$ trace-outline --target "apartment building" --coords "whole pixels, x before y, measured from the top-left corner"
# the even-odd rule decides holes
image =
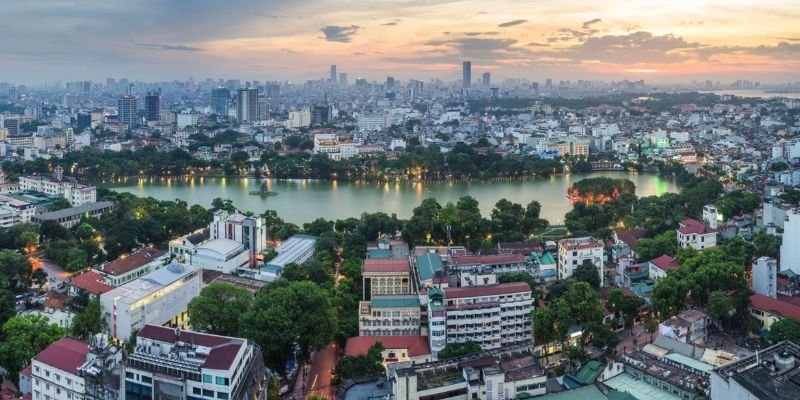
[[[405,295],[373,296],[371,300],[360,302],[359,331],[359,336],[407,336],[420,335],[420,300],[418,295],[414,294],[403,294]]]
[[[19,182],[20,190],[24,191],[29,190],[44,193],[50,195],[58,195],[64,197],[73,207],[96,202],[96,187],[79,184],[74,178],[63,176],[63,168],[56,167],[52,176],[24,176],[19,178]]]
[[[602,241],[589,237],[563,239],[558,241],[558,264],[557,275],[558,279],[565,279],[571,277],[576,268],[586,262],[592,263],[598,270],[600,277],[600,285],[602,288],[604,281],[604,246]]]
[[[532,330],[530,314],[534,306],[530,287],[525,282],[516,282],[492,285],[442,289],[432,288],[428,290],[428,317],[431,352],[436,355],[449,343],[463,343],[469,341],[477,342],[484,350],[495,349],[501,347],[529,343],[532,338]]]
[[[134,351],[127,355],[124,365],[124,400],[166,399],[189,400],[214,399],[222,400],[263,399],[266,384],[261,349],[245,339],[206,334],[148,324],[143,326],[137,337]]]
[[[690,247],[696,250],[701,250],[716,246],[717,242],[717,230],[707,226],[702,222],[692,219],[685,219],[679,223],[679,227],[676,231],[678,243],[681,248],[686,248]]]

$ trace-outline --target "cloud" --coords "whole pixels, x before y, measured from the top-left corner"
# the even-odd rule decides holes
[[[352,55],[357,56],[361,56],[366,55],[366,53],[360,52],[353,52]]]
[[[518,20],[514,20],[507,22],[499,24],[498,27],[510,27],[522,24],[528,22],[527,20],[521,19],[516,19]]]
[[[584,29],[590,29],[592,25],[602,22],[602,20],[598,18],[596,18],[591,20],[583,22],[582,27]]]
[[[444,57],[451,56],[451,60],[466,58],[480,60],[493,60],[519,58],[530,54],[526,48],[516,47],[518,42],[516,39],[504,38],[487,38],[466,37],[462,38],[457,38],[441,40],[434,40],[426,42],[425,45],[442,49],[449,50]]]
[[[596,61],[619,64],[646,63],[677,63],[691,59],[702,44],[687,41],[681,37],[670,35],[654,35],[649,32],[639,31],[630,34],[622,35],[608,35],[597,37],[589,37],[583,42],[565,49],[562,54],[576,61]]]
[[[281,47],[280,52],[288,54],[296,54],[299,52],[286,48],[282,48]]]
[[[794,41],[800,42],[800,37],[773,37],[771,38],[785,41],[789,41],[796,42]]]
[[[395,22],[390,22],[381,24],[383,26],[395,26],[399,23]]]
[[[500,32],[493,31],[490,31],[486,32],[468,32],[462,33],[466,36],[470,37],[486,35],[487,36],[492,36],[500,34],[498,33]]]
[[[322,28],[321,31],[325,36],[325,40],[332,42],[336,42],[345,43],[350,42],[352,37],[362,28],[356,25],[344,26],[340,26],[330,25]]]
[[[546,43],[533,42],[529,42],[526,46],[531,47],[549,47],[550,45]]]
[[[711,57],[726,54],[743,54],[756,56],[769,57],[777,59],[794,61],[800,58],[800,43],[795,43],[781,42],[776,45],[740,46],[706,46],[696,50],[697,58],[702,61],[709,61]]]
[[[192,52],[205,51],[202,48],[184,45],[150,43],[138,43],[134,41],[132,42],[137,46],[154,50],[167,51],[181,51]]]

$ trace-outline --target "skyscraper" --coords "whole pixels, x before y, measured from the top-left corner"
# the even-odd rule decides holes
[[[211,108],[215,114],[223,116],[227,115],[228,103],[230,96],[230,89],[223,87],[218,87],[220,88],[212,89],[211,95]]]
[[[471,62],[469,61],[464,61],[462,66],[463,72],[462,70],[463,76],[463,88],[467,89],[471,88]]]
[[[348,84],[348,77],[346,73],[339,73],[339,86],[346,87]]]
[[[491,86],[491,74],[488,72],[486,72],[482,74],[482,85],[485,87],[487,87]]]
[[[252,122],[258,120],[258,90],[249,88],[245,89],[239,89],[237,95],[237,120],[240,122]]]
[[[276,98],[280,97],[280,84],[276,82],[272,82],[265,84],[265,96],[268,98]]]
[[[337,83],[337,69],[336,65],[331,65],[330,68],[330,81],[331,85],[336,85]]]
[[[130,130],[136,125],[136,121],[138,112],[137,105],[137,100],[134,96],[126,95],[121,97],[118,101],[118,110],[119,122],[126,125]]]
[[[395,86],[395,81],[394,77],[390,76],[389,75],[386,79],[386,89],[389,90],[393,90]]]
[[[156,92],[148,92],[145,98],[145,117],[147,121],[160,121],[160,93]]]

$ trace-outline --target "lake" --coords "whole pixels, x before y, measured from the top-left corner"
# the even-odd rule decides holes
[[[364,212],[384,212],[388,214],[396,213],[399,218],[408,218],[424,198],[434,197],[441,204],[457,201],[459,197],[469,195],[479,201],[482,214],[487,217],[497,201],[504,198],[524,206],[534,199],[542,204],[541,216],[554,224],[563,224],[564,215],[573,208],[566,198],[567,189],[574,182],[592,176],[601,176],[630,179],[636,186],[636,194],[641,197],[678,191],[675,184],[654,174],[640,174],[627,172],[605,171],[586,174],[571,174],[538,179],[491,182],[418,184],[404,183],[381,184],[377,183],[300,180],[265,180],[270,191],[278,192],[277,196],[265,197],[250,195],[249,191],[259,191],[260,181],[253,178],[204,177],[181,179],[158,178],[131,180],[109,186],[112,190],[132,193],[138,196],[149,196],[161,200],[180,199],[190,204],[198,204],[208,207],[215,197],[231,199],[240,210],[260,213],[268,209],[276,210],[279,216],[288,222],[300,224],[322,217],[331,220],[358,217]]]
[[[720,96],[727,95],[732,95],[741,97],[762,98],[782,97],[789,98],[800,98],[800,92],[768,92],[764,90],[731,89],[729,90],[698,91],[701,93],[713,93]]]

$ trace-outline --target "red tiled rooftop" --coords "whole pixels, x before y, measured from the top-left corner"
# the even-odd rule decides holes
[[[677,260],[667,255],[663,255],[659,257],[648,262],[665,271],[679,267],[679,264]]]
[[[778,300],[759,294],[753,294],[750,298],[751,305],[755,308],[773,314],[786,318],[791,318],[796,320],[800,320],[800,305],[793,304],[785,299],[787,296],[779,296]]]
[[[106,274],[117,276],[127,273],[151,262],[155,259],[167,253],[164,251],[152,248],[143,248],[123,258],[122,257],[108,263],[102,269]]]
[[[73,287],[79,288],[85,290],[90,293],[99,295],[108,292],[114,288],[104,283],[104,279],[103,276],[93,271],[87,271],[80,275],[72,278],[71,283]]]
[[[355,357],[367,355],[368,350],[377,342],[381,342],[385,349],[407,349],[409,358],[431,354],[426,338],[422,336],[359,336],[352,337],[347,340],[345,349],[346,355]]]
[[[529,285],[524,282],[512,282],[492,285],[455,288],[449,288],[445,289],[445,298],[448,299],[485,296],[512,294],[522,292],[530,292],[531,290]]]
[[[86,356],[89,352],[90,347],[88,343],[69,337],[65,337],[53,343],[37,355],[34,359],[47,365],[72,374],[76,374],[79,367],[84,364],[86,360]]]
[[[638,241],[646,236],[648,230],[643,228],[639,228],[632,230],[621,230],[615,231],[617,238],[628,246],[631,250],[636,251]]]
[[[410,271],[409,261],[406,259],[365,259],[363,271],[368,272],[401,273]]]
[[[64,309],[68,303],[72,302],[72,297],[66,294],[62,294],[51,290],[45,294],[46,300],[43,307],[47,308],[60,309]]]
[[[683,234],[705,234],[714,233],[717,231],[706,226],[701,222],[694,219],[684,219],[680,224],[678,231]]]
[[[452,257],[452,263],[455,265],[473,265],[477,264],[486,265],[492,265],[525,262],[525,257],[521,254],[511,254],[507,255],[495,255],[473,256],[464,256]]]

